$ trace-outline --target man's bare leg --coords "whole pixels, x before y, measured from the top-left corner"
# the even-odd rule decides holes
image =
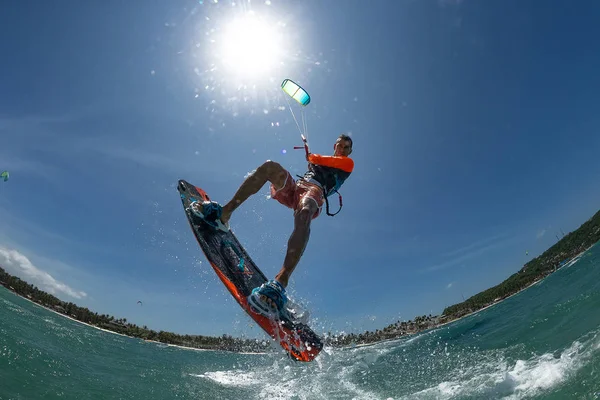
[[[221,217],[221,221],[225,224],[229,221],[232,213],[236,209],[252,195],[257,193],[264,185],[268,181],[272,183],[277,190],[282,189],[287,180],[288,172],[279,163],[268,160],[246,178],[231,200],[224,206]]]
[[[303,203],[303,207],[294,214],[294,229],[288,241],[288,245],[285,259],[282,268],[276,276],[275,280],[282,284],[283,288],[287,287],[290,277],[300,260],[304,252],[310,236],[310,226],[313,216],[318,209],[315,203],[311,200],[305,199]],[[276,309],[276,306],[271,299],[261,294],[261,300],[269,304],[271,308]]]
[[[294,218],[294,229],[288,241],[288,245],[285,259],[282,268],[275,278],[280,283],[285,287],[287,287],[289,279],[303,254],[310,236],[310,226],[313,216],[317,210],[316,204],[311,199],[304,199],[302,208],[295,213]]]
[[[221,222],[225,225],[229,221],[234,210],[237,208],[252,195],[258,192],[264,185],[268,181],[272,183],[277,190],[281,189],[285,183],[288,173],[281,165],[268,159],[246,178],[231,200],[227,204],[223,206],[221,218]],[[203,212],[201,204],[196,203],[194,206],[200,213]]]
[[[289,279],[304,252],[310,236],[310,225],[314,214],[318,209],[315,203],[308,199],[304,199],[302,208],[295,213],[294,218],[294,229],[288,241],[288,245],[285,259],[281,269],[275,278],[284,288],[288,285]],[[269,305],[274,310],[277,308],[275,303],[268,297],[261,295],[261,300]]]

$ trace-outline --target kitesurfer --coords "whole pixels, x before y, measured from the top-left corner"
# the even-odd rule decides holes
[[[277,315],[283,310],[287,301],[286,289],[290,277],[301,257],[309,240],[311,221],[320,215],[323,204],[327,202],[327,215],[334,215],[329,212],[327,197],[336,192],[353,171],[354,163],[349,156],[352,152],[353,141],[349,135],[341,134],[333,145],[334,154],[330,157],[307,152],[308,170],[304,175],[295,181],[290,173],[278,163],[270,160],[266,161],[248,176],[230,201],[223,206],[215,202],[193,202],[190,207],[193,213],[218,229],[225,231],[229,229],[228,223],[233,212],[252,195],[257,193],[268,180],[271,184],[271,197],[286,206],[294,210],[294,229],[288,241],[287,252],[281,269],[275,278],[254,289],[248,299],[249,303],[260,313],[267,316]]]

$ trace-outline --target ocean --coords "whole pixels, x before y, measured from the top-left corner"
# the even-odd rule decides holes
[[[239,354],[227,352],[190,350],[126,337],[102,331],[71,320],[36,305],[0,287],[0,399],[350,399],[600,399],[600,245],[596,245],[576,261],[527,289],[489,308],[444,326],[412,336],[367,346],[343,348],[326,348],[312,364],[290,361],[275,344],[267,354]]]

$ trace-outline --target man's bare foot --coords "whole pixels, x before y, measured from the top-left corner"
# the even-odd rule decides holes
[[[191,204],[191,206],[190,206],[195,213],[203,214],[203,207],[200,201],[196,201]]]
[[[277,307],[274,301],[270,298],[264,295],[260,295],[260,298],[262,302],[266,304],[271,308],[272,312],[278,312]]]
[[[221,222],[225,225],[227,225],[230,219],[231,215],[231,213],[227,213],[224,208],[220,218]]]
[[[222,207],[215,202],[207,203],[206,201],[204,204],[200,201],[196,201],[190,204],[190,209],[192,213],[206,221],[210,225],[216,228],[225,232],[229,232],[229,227],[227,223],[228,217],[226,221],[221,217],[216,220],[216,215],[205,215],[205,208],[209,206],[207,211],[209,214],[222,212]]]

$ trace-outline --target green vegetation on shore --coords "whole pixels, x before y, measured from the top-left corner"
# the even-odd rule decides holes
[[[478,310],[518,292],[554,272],[576,256],[596,243],[600,240],[600,211],[576,230],[568,234],[547,250],[541,256],[537,257],[525,264],[523,268],[498,285],[477,294],[463,302],[446,308],[443,314],[454,319]]]
[[[71,318],[96,327],[132,337],[192,348],[234,351],[257,352],[265,351],[269,344],[263,341],[234,338],[228,335],[217,337],[194,335],[183,335],[162,331],[156,331],[127,322],[126,318],[117,319],[108,315],[99,315],[86,308],[78,306],[70,302],[64,302],[52,295],[40,290],[17,277],[9,275],[5,270],[0,267],[0,284],[19,295],[47,308]]]
[[[595,215],[574,231],[565,236],[541,255],[526,263],[522,269],[498,285],[481,292],[460,303],[447,307],[441,316],[420,316],[411,321],[399,321],[382,329],[357,335],[353,334],[347,334],[328,336],[327,340],[330,344],[343,346],[370,343],[391,339],[424,331],[455,320],[503,300],[510,296],[515,294],[547,276],[566,264],[600,240],[600,210]]]
[[[358,334],[327,334],[324,339],[325,343],[332,346],[342,346],[372,343],[420,332],[457,319],[500,301],[524,289],[555,271],[600,240],[600,211],[576,230],[565,236],[541,255],[526,263],[523,268],[500,284],[477,294],[463,302],[447,307],[441,316],[420,316],[411,321],[399,321],[380,330]],[[170,344],[194,348],[234,351],[257,352],[265,351],[269,344],[265,341],[234,338],[230,336],[215,337],[195,335],[183,335],[162,331],[157,332],[146,327],[139,327],[128,322],[125,318],[119,319],[106,315],[100,315],[70,302],[64,302],[16,277],[8,274],[0,266],[0,283],[17,294],[43,306],[87,324],[128,336]]]

